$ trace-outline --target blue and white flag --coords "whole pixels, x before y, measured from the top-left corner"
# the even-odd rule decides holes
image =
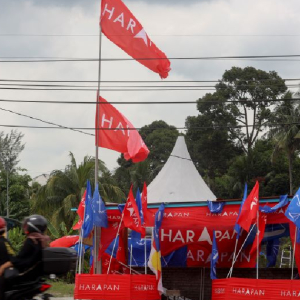
[[[221,213],[225,204],[225,202],[219,202],[207,200],[208,204],[208,207],[211,213]]]
[[[219,256],[216,240],[215,233],[215,231],[213,231],[213,242],[212,246],[211,263],[210,276],[212,280],[215,279],[217,279],[216,274],[216,264],[218,260]]]
[[[281,197],[280,195],[279,203],[272,207],[270,207],[266,205],[262,207],[259,208],[261,212],[267,213],[271,213],[274,212],[283,207],[289,203],[288,195],[282,195]]]
[[[88,237],[91,232],[93,228],[93,211],[91,206],[92,198],[92,193],[91,186],[89,180],[87,182],[85,205],[85,211],[83,225],[82,224],[83,238],[84,238]]]
[[[300,228],[300,187],[298,190],[291,201],[287,209],[286,208],[285,216],[290,220],[296,225],[296,227]]]
[[[93,222],[94,226],[103,227],[107,228],[108,226],[108,221],[106,209],[105,205],[100,195],[99,190],[98,183],[95,188],[95,189],[92,201],[93,218]]]
[[[237,225],[237,220],[238,220],[244,203],[247,198],[247,184],[246,182],[244,189],[244,193],[241,204],[238,215],[236,221],[236,223],[234,227],[234,231],[238,232],[237,233],[237,235],[236,239],[238,239],[240,235],[241,231],[241,227],[238,223]]]

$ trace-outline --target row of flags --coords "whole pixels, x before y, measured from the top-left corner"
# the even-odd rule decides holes
[[[260,245],[263,239],[267,222],[267,218],[268,214],[276,211],[289,203],[285,212],[285,216],[296,226],[296,241],[298,245],[300,242],[300,187],[290,202],[289,202],[288,195],[284,195],[280,197],[278,204],[272,207],[266,205],[262,207],[259,206],[259,184],[257,181],[249,195],[247,197],[247,183],[245,186],[244,193],[234,229],[237,234],[236,238],[239,239],[242,229],[248,232],[253,224],[256,224],[257,232],[255,239],[250,250],[250,254],[252,254],[258,250],[256,245]],[[267,248],[268,266],[274,266],[276,262],[276,257],[278,253],[279,245],[279,239],[268,241]],[[216,265],[219,255],[215,235],[215,231],[213,234],[213,240],[211,260],[211,274],[210,272],[211,279],[216,279]]]
[[[108,227],[108,219],[105,205],[100,195],[98,185],[96,185],[95,190],[92,197],[92,188],[90,182],[87,180],[87,186],[77,210],[79,221],[74,225],[73,229],[81,229],[82,238],[89,238],[95,226],[106,228]],[[142,194],[141,194],[138,188],[135,199],[131,187],[125,205],[120,205],[119,208],[122,213],[121,221],[123,226],[132,230],[132,238],[140,239],[145,237],[146,231],[147,199],[147,185],[144,183]],[[161,262],[160,241],[160,228],[162,223],[164,212],[164,205],[162,204],[159,208],[155,216],[155,225],[153,231],[153,237],[152,246],[148,263],[149,268],[151,269],[156,276],[158,284],[158,291],[163,294],[164,290],[162,283]],[[117,261],[126,264],[124,242],[122,236],[119,231],[119,245],[116,256]],[[93,258],[91,254],[91,266],[93,262]]]

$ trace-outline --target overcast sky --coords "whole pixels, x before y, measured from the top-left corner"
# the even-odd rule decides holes
[[[125,0],[126,4],[144,27],[151,39],[169,57],[190,57],[300,54],[299,32],[300,24],[300,0],[209,0],[205,1],[143,0]],[[82,0],[0,0],[0,57],[98,58],[99,11],[100,1]],[[20,166],[26,168],[32,177],[58,169],[63,169],[69,161],[68,153],[72,150],[79,164],[85,155],[95,155],[94,137],[66,130],[42,129],[20,129],[25,135],[24,140],[26,147],[21,156]],[[219,80],[225,70],[235,66],[251,66],[268,71],[275,70],[283,78],[300,78],[300,62],[294,59],[293,61],[217,60],[172,60],[170,76],[162,84],[166,85],[168,80]],[[0,65],[0,79],[65,80],[97,80],[98,66],[97,62],[2,63]],[[27,104],[0,102],[0,107],[48,121],[70,127],[94,127],[95,105]],[[162,120],[177,127],[183,127],[187,116],[197,115],[196,105],[117,105],[118,109],[138,128],[157,120]],[[208,91],[177,91],[115,92],[103,91],[101,95],[109,101],[178,101],[182,100],[194,101]],[[92,91],[21,91],[0,89],[0,99],[87,101],[95,101],[96,93]],[[158,75],[134,61],[102,62],[102,80],[160,80]],[[43,123],[0,110],[1,125],[22,125],[45,126]],[[127,58],[128,56],[104,37],[102,45],[102,58]],[[118,154],[110,150],[100,149],[100,157],[111,171],[115,168]],[[9,132],[10,128],[1,127],[4,132]]]

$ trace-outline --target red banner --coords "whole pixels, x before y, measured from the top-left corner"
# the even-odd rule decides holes
[[[151,275],[103,275],[77,274],[76,277],[75,284],[74,299],[90,299],[95,300],[99,299],[114,300],[158,300],[160,297],[156,288],[157,285],[155,276]]]
[[[228,299],[232,300],[255,299],[273,300],[286,299],[295,299],[300,297],[300,288],[298,280],[273,280],[261,279],[237,278],[229,278],[227,279],[217,279],[212,281],[212,300],[223,300]]]

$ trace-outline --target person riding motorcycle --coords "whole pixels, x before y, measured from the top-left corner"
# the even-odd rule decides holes
[[[0,276],[2,276],[7,268],[13,267],[19,271],[19,275],[13,283],[17,283],[35,280],[41,276],[43,272],[42,257],[42,249],[48,246],[50,239],[47,235],[44,234],[47,228],[47,220],[43,216],[37,215],[32,215],[24,220],[23,225],[23,231],[27,237],[19,253],[15,257],[11,257],[10,260],[0,266]],[[4,287],[0,287],[0,300],[1,298],[1,289],[3,291]],[[7,287],[4,288],[7,290]]]

